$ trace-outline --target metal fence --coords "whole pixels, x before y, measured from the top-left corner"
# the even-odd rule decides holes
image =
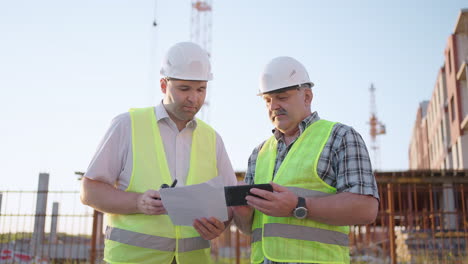
[[[0,263],[16,263],[20,262],[25,263],[47,263],[52,262],[59,263],[72,261],[77,263],[86,262],[89,258],[90,244],[92,232],[92,218],[93,214],[87,208],[83,207],[67,208],[68,204],[67,200],[78,197],[78,192],[72,192],[52,191],[48,194],[53,197],[62,197],[52,204],[52,210],[48,210],[47,214],[37,214],[27,208],[30,206],[23,206],[25,202],[33,200],[36,193],[21,191],[2,191],[3,197],[3,206],[0,217]],[[17,203],[22,205],[20,206],[11,208],[11,205]]]
[[[467,247],[468,235],[467,208],[468,190],[466,184],[468,180],[468,171],[405,171],[403,172],[377,172],[376,176],[380,195],[380,207],[377,219],[372,225],[352,227],[350,236],[351,240],[351,251],[352,259],[357,263],[468,263]]]
[[[0,190],[0,263],[83,263],[88,262],[90,253],[90,244],[92,233],[93,210],[81,204],[78,191],[53,191],[48,189],[49,174],[39,174],[38,190],[34,191]]]
[[[351,263],[468,263],[467,249],[468,233],[468,190],[466,186],[468,175],[468,171],[445,171],[441,172],[427,171],[394,172],[376,173],[381,200],[377,220],[371,225],[351,227],[350,240]],[[45,184],[39,184],[38,191],[16,191],[0,190],[0,263],[102,263],[103,241],[103,221],[102,214],[81,204],[78,191],[49,191]],[[216,263],[249,263],[250,249],[250,237],[242,233],[232,224],[221,236],[212,241],[212,254]],[[48,183],[48,175],[41,174],[42,182],[46,177]]]
[[[375,172],[380,196],[379,212],[376,220],[373,224],[352,226],[350,234],[350,243],[351,263],[379,263],[383,264],[410,263],[439,263],[443,264],[462,263],[468,263],[468,186],[468,171],[402,171],[398,172]],[[249,263],[248,258],[250,254],[250,237],[238,233],[236,228],[232,226],[230,234],[225,233],[217,239],[213,251],[217,260],[221,263]],[[243,173],[238,173],[238,178],[243,179]]]

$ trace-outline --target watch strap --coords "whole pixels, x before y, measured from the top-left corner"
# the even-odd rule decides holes
[[[300,207],[304,207],[305,208],[306,206],[306,202],[304,197],[298,197],[298,202],[296,206],[296,208]]]

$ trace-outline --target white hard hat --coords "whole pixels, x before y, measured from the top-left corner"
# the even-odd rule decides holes
[[[258,95],[260,95],[288,87],[305,84],[309,84],[312,88],[314,84],[310,81],[309,76],[304,66],[300,62],[293,58],[284,56],[275,58],[268,63],[265,67],[261,75],[260,82],[260,90]]]
[[[171,47],[166,53],[163,59],[160,74],[165,77],[167,77],[184,80],[208,81],[213,79],[208,53],[197,44],[190,42],[180,42]]]

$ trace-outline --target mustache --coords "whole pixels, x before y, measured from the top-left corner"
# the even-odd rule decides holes
[[[271,116],[284,115],[282,114],[287,115],[287,111],[283,109],[281,109],[277,110],[271,111]]]

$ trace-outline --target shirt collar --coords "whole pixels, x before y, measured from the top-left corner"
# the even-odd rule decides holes
[[[320,118],[317,112],[315,111],[312,113],[304,119],[299,123],[299,133],[297,137],[299,137],[308,127],[309,126],[320,119]],[[283,140],[283,133],[281,133],[278,129],[274,128],[272,131],[273,135],[275,136],[276,140]]]
[[[157,105],[155,107],[155,112],[157,120],[157,122],[161,121],[162,120],[166,120],[175,124],[175,123],[170,117],[167,112],[162,101]],[[196,117],[187,123],[186,127],[191,127],[195,128],[197,125]]]

